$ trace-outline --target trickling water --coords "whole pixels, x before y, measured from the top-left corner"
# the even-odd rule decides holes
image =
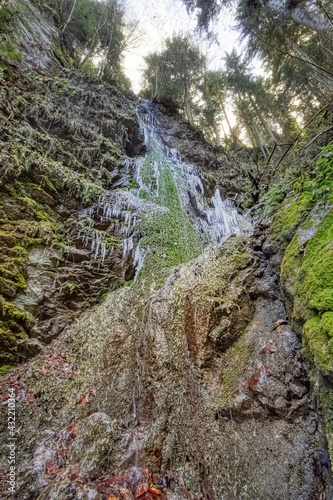
[[[201,247],[210,243],[218,244],[231,234],[248,234],[251,230],[251,224],[238,213],[232,199],[222,200],[218,188],[210,202],[205,198],[202,177],[197,167],[185,161],[180,152],[165,145],[158,132],[158,126],[153,113],[147,104],[145,112],[137,115],[147,152],[145,157],[131,158],[127,157],[124,162],[124,170],[127,177],[132,176],[136,185],[133,187],[107,191],[99,198],[97,203],[81,212],[82,227],[78,236],[86,246],[90,248],[93,259],[99,260],[103,263],[106,257],[112,255],[113,247],[107,232],[94,229],[96,218],[101,224],[114,223],[123,237],[123,260],[131,253],[137,274],[143,265],[145,257],[150,250],[148,244],[144,249],[141,245],[141,217],[163,214],[173,210],[173,202],[168,199],[170,195],[170,187],[165,184],[165,176],[167,172],[171,174],[181,208],[188,215],[186,219],[175,221],[183,233],[184,241],[190,240],[191,224],[201,239]],[[164,234],[165,241],[170,238],[170,234]],[[162,233],[166,229],[162,227],[158,230]],[[161,257],[166,258],[167,254],[163,252]],[[164,185],[161,179],[161,175],[164,175]],[[175,240],[173,244],[177,246],[179,242]]]

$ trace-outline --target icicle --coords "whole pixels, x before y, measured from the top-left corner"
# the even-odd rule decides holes
[[[141,116],[137,112],[140,129],[144,136],[144,141],[148,151],[146,157],[151,154],[154,158],[150,163],[150,169],[149,176],[143,174],[143,165],[146,160],[142,157],[136,158],[125,157],[123,165],[125,172],[132,175],[139,187],[104,192],[98,199],[96,203],[82,211],[79,216],[83,223],[77,236],[90,250],[95,260],[100,259],[103,264],[107,256],[112,254],[114,248],[104,243],[107,233],[95,230],[95,220],[104,223],[112,223],[123,236],[123,259],[127,258],[128,254],[132,253],[136,273],[135,278],[143,265],[146,252],[140,248],[140,237],[139,224],[142,215],[148,213],[167,213],[168,209],[153,202],[139,197],[140,190],[148,192],[152,200],[160,195],[160,175],[163,169],[169,169],[173,177],[183,209],[188,212],[201,233],[206,235],[206,239],[216,244],[232,233],[239,234],[250,231],[251,226],[244,218],[238,214],[234,204],[231,200],[222,200],[218,189],[211,200],[213,206],[208,207],[204,197],[204,189],[201,174],[197,167],[186,162],[179,151],[166,145],[158,133],[158,126],[152,112],[148,109]]]

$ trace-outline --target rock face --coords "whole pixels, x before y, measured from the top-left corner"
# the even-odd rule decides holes
[[[115,84],[105,84],[63,66],[66,62],[60,48],[60,35],[50,10],[36,2],[16,0],[1,7],[0,44],[6,36],[7,43],[2,46],[0,66],[4,70],[1,78],[0,117],[1,123],[0,249],[0,372],[35,355],[43,346],[54,338],[83,310],[99,300],[103,294],[122,285],[133,277],[133,258],[122,257],[124,236],[121,232],[121,221],[116,217],[105,227],[95,227],[95,237],[107,240],[108,251],[103,261],[96,255],[92,234],[84,240],[79,236],[86,223],[79,216],[82,210],[118,180],[130,177],[123,164],[125,156],[139,153],[143,143],[135,110],[137,98]],[[4,46],[11,46],[10,55],[6,59]],[[95,224],[94,217],[93,213],[90,222]]]
[[[242,188],[228,158],[217,160],[214,149],[205,143],[201,134],[183,121],[175,111],[159,103],[141,102],[115,84],[105,84],[64,67],[58,32],[51,16],[35,3],[16,0],[5,6],[20,38],[13,60],[4,60],[0,113],[3,122],[0,159],[4,184],[0,190],[0,356],[2,372],[10,371],[0,381],[0,437],[6,451],[8,442],[8,409],[12,406],[11,393],[15,393],[17,433],[16,449],[17,483],[16,500],[156,500],[312,500],[333,498],[329,453],[316,395],[309,381],[320,382],[325,389],[326,415],[333,411],[330,393],[332,368],[329,354],[331,330],[331,266],[331,214],[316,210],[309,195],[286,201],[274,218],[269,242],[267,226],[257,227],[247,239],[250,223],[238,214],[231,200]],[[0,458],[0,498],[14,498],[7,488],[8,456],[4,452]],[[309,375],[302,354],[299,337],[304,323],[306,344],[303,352],[321,371],[317,378]],[[287,317],[276,271],[286,248],[281,277],[287,300]],[[316,278],[316,254],[323,267]],[[332,433],[325,427],[332,449]],[[38,26],[43,44],[37,44]]]
[[[50,498],[97,498],[155,498],[154,494],[163,498],[246,499],[305,499],[330,498],[331,490],[326,448],[316,410],[310,395],[307,371],[299,352],[299,340],[288,324],[277,284],[277,279],[262,253],[251,250],[241,236],[208,251],[194,261],[176,268],[163,287],[148,297],[141,289],[123,289],[109,294],[104,303],[85,313],[28,365],[24,365],[2,380],[2,438],[6,435],[6,401],[10,386],[18,390],[17,405],[21,427],[18,445],[19,473],[17,499]]]
[[[333,321],[333,250],[332,246],[333,236],[333,222],[332,205],[323,199],[316,200],[314,196],[306,192],[301,194],[295,194],[284,201],[274,215],[272,224],[270,237],[275,240],[277,248],[280,249],[279,256],[273,257],[275,264],[281,264],[281,282],[291,323],[296,332],[301,336],[303,345],[302,354],[311,368],[311,380],[317,400],[323,413],[326,426],[326,432],[329,444],[330,454],[333,450],[333,399],[332,395],[333,365],[333,347],[332,343]]]

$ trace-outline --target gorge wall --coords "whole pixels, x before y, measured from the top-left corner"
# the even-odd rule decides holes
[[[332,403],[331,389],[332,241],[331,204],[304,194],[292,193],[259,225],[240,215],[231,199],[246,190],[246,180],[238,177],[227,154],[219,158],[198,132],[165,105],[141,101],[120,87],[81,75],[67,64],[51,13],[37,3],[10,1],[3,16],[10,29],[1,37],[1,204],[0,257],[1,409],[0,434],[4,448],[8,442],[7,411],[11,388],[15,389],[17,434],[16,450],[17,484],[14,499],[32,499],[217,499],[332,499],[330,462]],[[0,458],[0,486],[2,498],[14,498],[8,490],[6,452]]]

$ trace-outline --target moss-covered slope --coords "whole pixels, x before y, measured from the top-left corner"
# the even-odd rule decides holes
[[[124,284],[128,264],[121,265],[121,238],[109,233],[116,249],[112,258],[103,263],[95,261],[89,247],[78,239],[80,225],[78,216],[80,209],[88,205],[122,176],[121,170],[125,155],[138,154],[142,143],[135,112],[136,98],[116,82],[106,83],[77,72],[65,57],[61,57],[59,33],[54,23],[53,15],[39,2],[22,2],[18,0],[0,6],[0,24],[2,29],[0,37],[0,171],[0,362],[4,369],[38,353],[43,343],[51,341],[78,312],[97,300],[106,292]]]

